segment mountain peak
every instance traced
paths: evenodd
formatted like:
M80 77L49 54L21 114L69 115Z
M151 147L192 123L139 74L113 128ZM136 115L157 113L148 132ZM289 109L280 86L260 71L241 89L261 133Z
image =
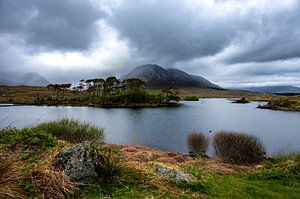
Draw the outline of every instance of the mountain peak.
M211 88L220 89L220 87L212 83L206 79L202 77L193 75L191 75L181 70L173 68L168 68L166 69L156 64L147 64L145 65L141 65L136 67L130 72L123 77L123 79L132 78L138 78L144 80L147 84L148 86L153 87L167 87L171 86L182 87L207 88Z

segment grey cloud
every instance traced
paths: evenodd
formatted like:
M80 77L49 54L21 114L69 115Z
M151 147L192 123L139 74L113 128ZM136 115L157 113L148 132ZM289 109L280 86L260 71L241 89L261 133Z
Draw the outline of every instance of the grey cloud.
M185 60L200 56L210 55L218 52L230 43L232 35L234 35L234 28L231 24L231 18L219 17L218 19L208 16L214 14L204 9L193 9L183 1L179 0L165 1L158 1L148 0L142 1L135 0L131 1L127 1L118 9L114 10L112 16L108 19L109 23L115 27L123 38L128 39L133 46L137 48L140 53L155 57L157 60L166 59L167 64L181 60Z
M22 1L14 0L0 0L0 33L5 34L11 34L15 36L17 35L25 40L28 45L47 49L64 50L83 50L89 47L97 31L95 24L100 18L104 17L104 13L93 6L89 1L81 0L20 0Z
M240 35L236 43L239 47L238 51L233 56L226 58L229 64L235 63L258 62L265 62L277 60L285 60L300 57L300 2L297 2L295 6L291 9L273 13L269 15L262 15L257 17L261 18L259 25L258 23L253 30L247 32L243 32L244 35ZM251 39L246 39L249 34Z

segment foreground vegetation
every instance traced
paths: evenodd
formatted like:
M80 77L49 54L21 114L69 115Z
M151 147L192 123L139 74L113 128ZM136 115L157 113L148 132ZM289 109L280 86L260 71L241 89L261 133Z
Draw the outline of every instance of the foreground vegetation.
M193 133L187 140L190 150L196 150L195 158L177 153L165 152L141 146L127 146L103 144L103 130L88 124L82 124L75 120L65 120L44 123L31 128L20 129L8 128L0 130L0 198L84 198L88 199L93 198L226 198L300 198L300 154L295 154L264 159L259 163L244 164L250 161L239 161L240 159L223 159L202 157L207 148L209 140L200 133ZM96 148L105 163L101 168L102 175L98 181L90 185L80 185L70 180L63 172L55 170L52 166L52 162L55 155L64 148L80 141L93 141ZM263 157L262 153L258 153L262 148L255 138L238 134L221 132L214 138L215 148L232 154L251 153L253 148L257 157ZM154 169L156 164L165 165L175 169L179 169L196 177L196 181L189 183L169 180L157 174ZM228 146L218 140L232 140L235 151L219 146ZM235 152L244 145L246 141L248 147ZM254 162L259 162L256 158Z

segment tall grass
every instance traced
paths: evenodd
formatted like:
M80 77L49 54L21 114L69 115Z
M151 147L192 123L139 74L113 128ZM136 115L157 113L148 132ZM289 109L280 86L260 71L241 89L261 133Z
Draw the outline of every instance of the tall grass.
M204 155L208 147L208 138L202 133L193 133L189 135L188 136L187 141L187 145L189 150L197 155L202 156Z
M263 146L259 140L254 136L241 133L230 132L226 132L222 131L222 132L217 133L214 137L213 145L217 156L218 156L227 161L231 163L240 164L253 164L261 162L264 158L265 150Z
M41 130L50 133L59 139L65 140L69 141L73 143L79 143L85 141L99 142L103 142L104 138L104 129L100 128L97 127L88 123L81 123L77 120L71 119L62 119L60 120L43 123L32 128L35 130Z

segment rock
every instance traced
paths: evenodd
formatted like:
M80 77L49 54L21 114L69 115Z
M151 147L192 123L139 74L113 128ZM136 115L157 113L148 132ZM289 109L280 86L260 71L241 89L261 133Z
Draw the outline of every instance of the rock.
M98 177L97 170L99 167L99 157L98 159L96 148L87 143L80 143L62 150L59 154L55 156L52 164L56 169L63 170L68 177L72 180L80 183L89 184L95 181Z
M168 179L178 182L191 183L196 181L197 179L196 177L190 174L184 172L178 168L165 165L166 164L159 163L155 163L156 167L155 172Z

